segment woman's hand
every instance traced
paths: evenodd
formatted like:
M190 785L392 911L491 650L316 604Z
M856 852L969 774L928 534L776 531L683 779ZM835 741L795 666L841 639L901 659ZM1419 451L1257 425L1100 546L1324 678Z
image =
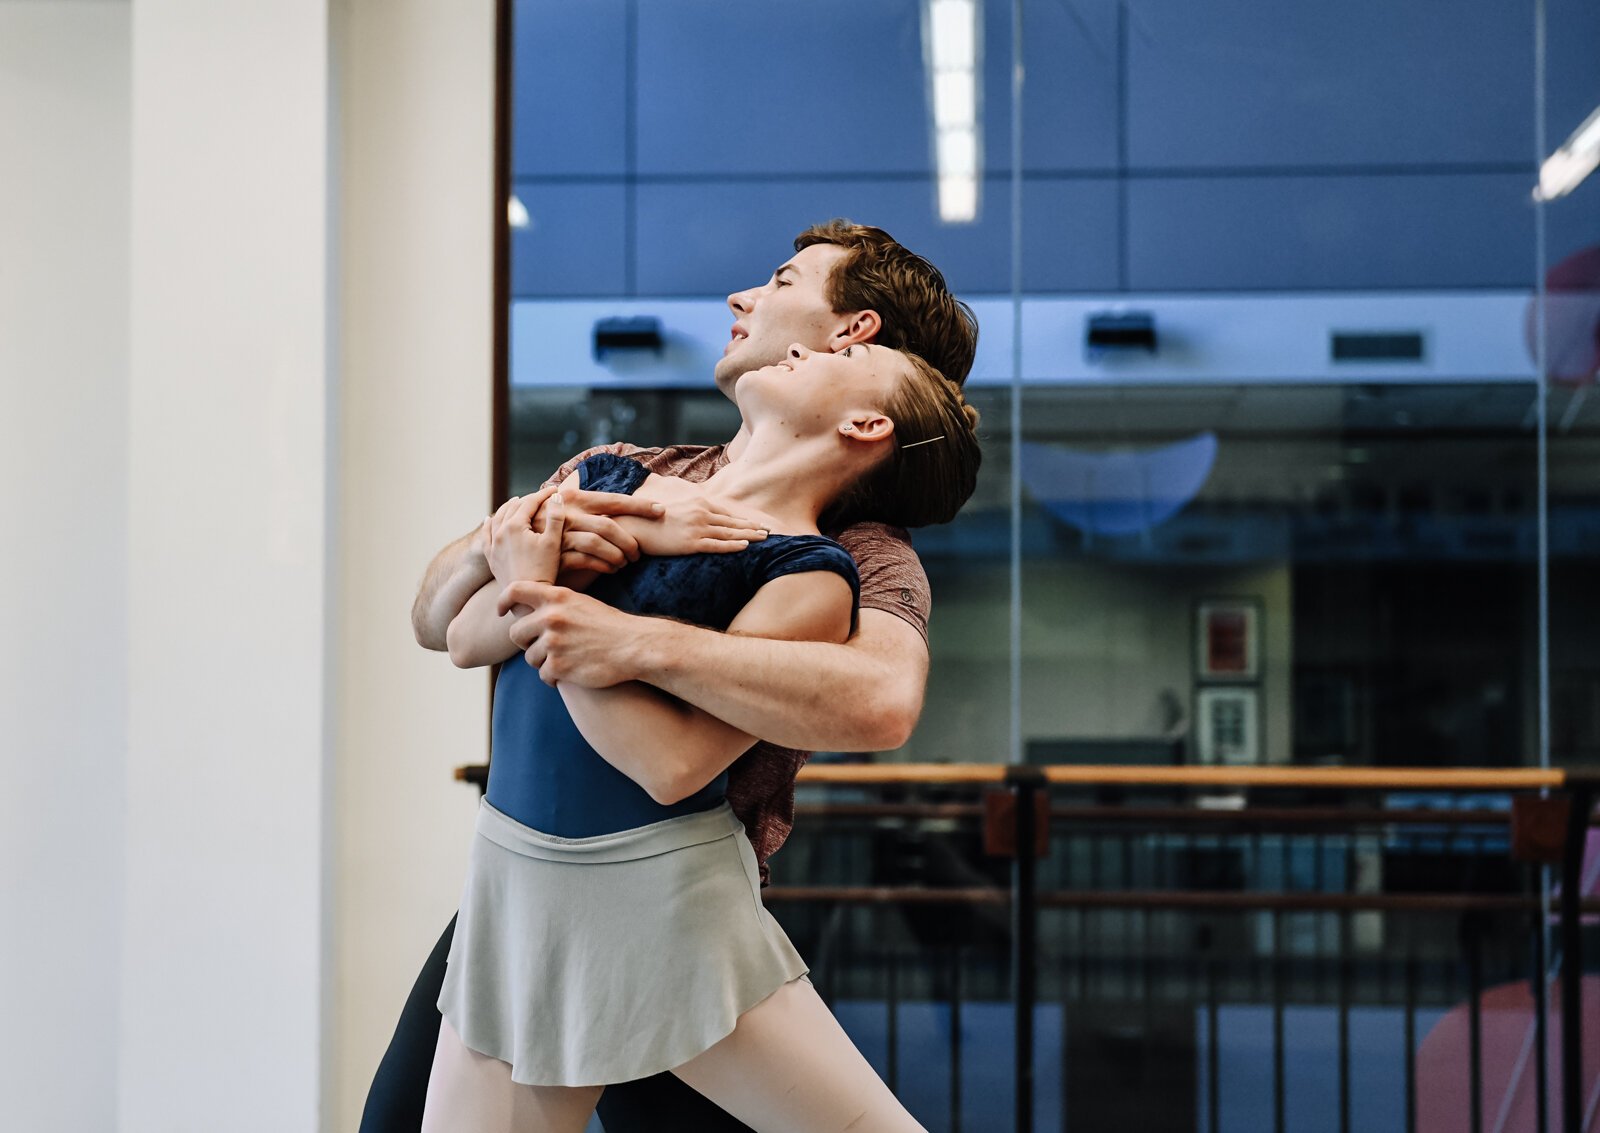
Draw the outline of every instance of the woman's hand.
M662 513L662 504L627 494L584 490L575 486L575 476L560 489L565 508L566 521L562 566L563 571L613 573L639 558L641 551L636 538L630 531L630 524L654 519ZM534 529L542 529L543 517L535 514Z
M560 495L551 487L531 495L508 500L487 523L489 527L489 544L486 554L492 573L503 586L521 580L554 583L561 567L562 545L565 529L565 511ZM542 506L544 510L543 532L535 532L531 523Z
M742 550L752 542L764 540L769 532L764 521L734 515L730 506L704 497L666 502L664 512L659 518L632 526L642 553L654 556L677 556L700 553L724 553Z
M495 513L485 518L469 539L467 550L469 554L477 557L487 564L489 550L495 528L510 511L520 503L522 497L514 496L502 503Z

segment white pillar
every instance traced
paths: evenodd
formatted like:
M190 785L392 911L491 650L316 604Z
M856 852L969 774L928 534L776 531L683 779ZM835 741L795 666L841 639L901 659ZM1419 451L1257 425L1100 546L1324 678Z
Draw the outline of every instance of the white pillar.
M406 619L414 586L429 555L488 508L491 346L493 0L256 0L238 5L0 0L0 146L28 176L0 179L0 374L9 411L0 414L4 542L0 703L0 940L9 972L0 1003L12 1023L0 1048L5 1120L30 1132L351 1129L412 977L456 903L476 796L448 773L486 750L486 681L414 646Z
M412 639L407 617L417 581L434 550L470 528L489 506L492 384L492 316L494 0L349 0L338 7L341 180L341 321L343 385L340 553L338 744L337 1061L331 1130L355 1130L368 1086L418 969L458 904L477 791L450 778L453 766L482 761L488 740L486 675L455 670L443 655L424 652Z
M32 1133L76 1133L114 1128L126 681L126 437L129 7L126 3L5 2L0 2L0 370L0 889L0 1017L0 1126Z
M309 1130L318 1126L327 995L330 789L331 526L337 485L330 453L336 371L330 351L330 19L325 0L141 0L133 6L131 282L129 422L129 685L125 895L119 1039L118 1128L126 1133Z

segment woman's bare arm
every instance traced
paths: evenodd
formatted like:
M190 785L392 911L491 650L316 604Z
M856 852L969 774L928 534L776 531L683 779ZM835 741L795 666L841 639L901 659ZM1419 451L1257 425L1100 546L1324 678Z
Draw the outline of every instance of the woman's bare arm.
M452 663L461 669L493 665L509 660L520 652L509 636L509 628L517 618L515 610L502 616L497 613L496 606L503 587L492 579L471 596L449 623L446 636L446 645Z

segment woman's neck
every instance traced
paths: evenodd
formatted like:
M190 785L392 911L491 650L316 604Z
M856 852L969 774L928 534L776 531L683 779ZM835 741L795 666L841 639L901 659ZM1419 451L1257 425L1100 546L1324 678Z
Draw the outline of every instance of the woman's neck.
M743 442L729 461L703 484L707 494L722 500L744 503L788 527L815 530L821 514L859 475L841 450L842 438L828 435L797 439L781 422L742 429Z

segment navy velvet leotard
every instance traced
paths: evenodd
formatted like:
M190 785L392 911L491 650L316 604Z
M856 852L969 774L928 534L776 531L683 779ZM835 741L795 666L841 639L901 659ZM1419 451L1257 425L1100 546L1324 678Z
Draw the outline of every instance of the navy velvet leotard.
M579 838L619 832L717 806L724 797L726 771L692 796L667 807L653 801L644 789L610 765L582 738L558 691L542 683L536 671L516 656L502 666L494 691L492 755L487 802L524 825L558 837ZM838 543L820 536L771 535L741 551L666 558L645 557L612 575L598 577L588 593L625 612L666 616L724 630L765 582L789 574L828 569L848 579L858 602L859 580L853 559ZM583 489L631 494L650 474L642 464L624 457L600 453L579 465L580 483Z

